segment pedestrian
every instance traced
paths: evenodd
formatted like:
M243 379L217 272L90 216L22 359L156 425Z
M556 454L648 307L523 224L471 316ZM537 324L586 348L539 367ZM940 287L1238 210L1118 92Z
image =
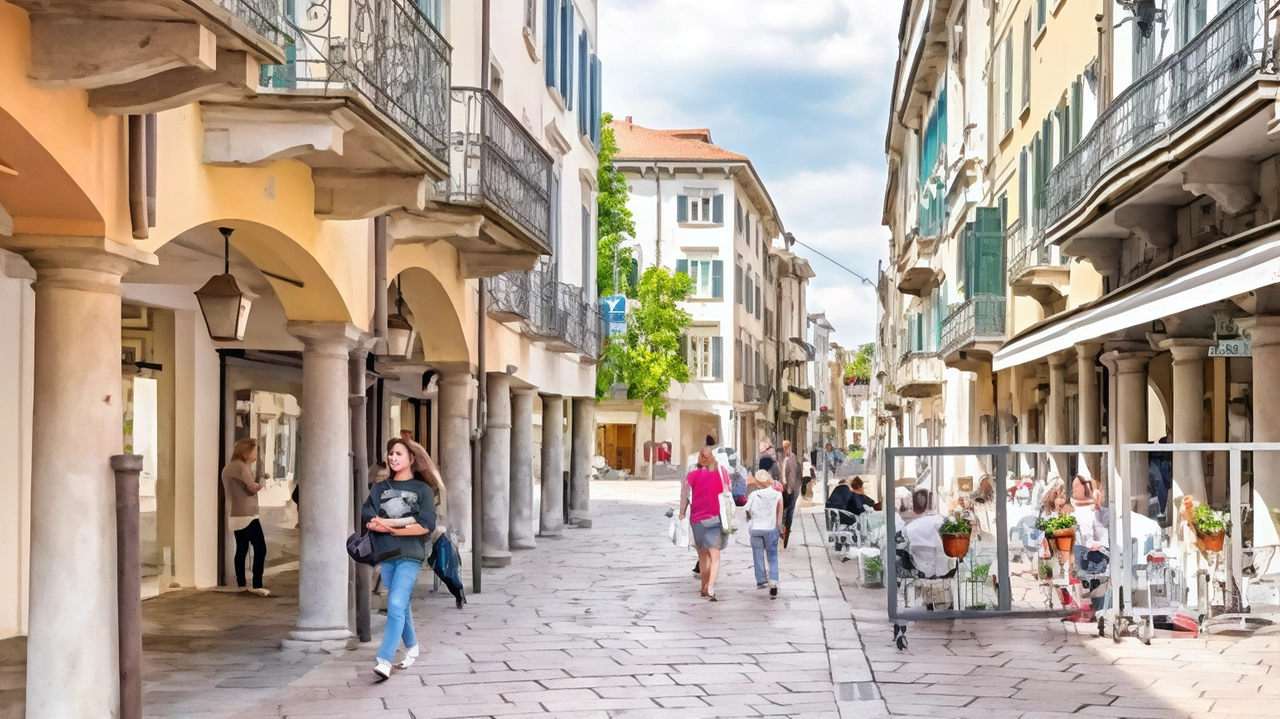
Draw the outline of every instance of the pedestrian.
M410 600L421 566L427 557L426 539L437 527L437 499L443 488L441 479L433 464L416 465L414 447L400 437L388 442L387 463L391 478L374 486L362 509L362 520L370 531L392 535L398 539L399 552L378 564L383 585L387 588L387 620L382 641L377 653L374 672L382 682L391 677L392 660L401 641L405 646L404 658L396 666L402 670L412 665L420 653L410 610Z
M783 440L783 454L780 463L781 482L784 488L784 513L783 517L782 542L783 549L788 546L795 510L801 487L799 460L793 452L790 440Z
M766 470L758 470L754 478L757 489L750 496L746 509L756 580L758 590L768 586L771 599L776 599L779 579L778 556L779 529L782 517L782 495L773 486L773 481ZM766 556L768 574L766 575Z
M270 592L262 586L267 550L259 513L259 505L257 494L264 488L255 479L251 467L258 458L257 440L252 438L240 439L234 446L232 459L223 469L221 477L229 510L228 526L233 532L236 544L234 564L239 591L246 591L246 557L251 547L253 554L253 582L247 591L260 596L269 596Z
M686 472L693 472L699 465L699 459L701 455L701 449L700 452L689 455L686 467ZM712 435L708 434L705 438L704 449L709 449L714 454L717 448L717 443L715 439ZM690 489L687 480L682 486L682 494L681 499L682 503L687 501ZM696 575L701 575L701 561L696 561L692 569L692 573Z
M757 469L762 469L768 471L771 477L776 481L780 480L780 468L777 462L773 445L770 440L765 439L760 442L760 454L757 463Z
M725 477L719 470L710 446L703 448L698 456L696 468L688 474L686 481L690 490L687 496L682 497L679 519L683 521L688 515L691 525L691 533L698 554L702 584L701 595L717 602L715 587L720 561L720 553L725 537L720 516L720 498L727 488Z

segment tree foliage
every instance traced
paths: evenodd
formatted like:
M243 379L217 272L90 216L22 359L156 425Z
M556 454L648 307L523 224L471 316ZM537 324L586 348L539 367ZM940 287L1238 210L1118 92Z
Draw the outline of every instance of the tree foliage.
M856 356L844 369L843 377L846 382L855 379L863 383L869 383L872 369L872 360L874 349L874 343L867 343L858 347Z
M645 413L665 419L668 405L667 395L673 382L683 383L688 381L689 371L681 349L682 338L692 323L692 315L679 305L693 290L692 280L684 273L672 273L661 267L650 267L644 272L636 289L638 305L628 313L626 333L610 339L597 369L597 398L603 397L615 383L626 384L628 398L642 400Z
M601 137L598 159L597 183L599 188L598 206L597 288L599 297L621 294L632 298L636 298L636 290L629 281L635 265L632 248L620 248L624 234L634 236L636 230L632 213L627 206L630 192L625 176L614 167L613 158L618 148L612 124L612 114L606 113L601 117ZM613 286L614 258L616 253L618 264L619 288Z

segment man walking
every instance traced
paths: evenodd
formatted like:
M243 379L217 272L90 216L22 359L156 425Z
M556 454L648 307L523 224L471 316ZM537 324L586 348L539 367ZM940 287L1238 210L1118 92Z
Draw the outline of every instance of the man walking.
M793 452L790 440L783 440L783 454L780 462L780 471L784 488L784 509L782 539L784 550L788 546L795 508L801 490L800 467L799 460Z

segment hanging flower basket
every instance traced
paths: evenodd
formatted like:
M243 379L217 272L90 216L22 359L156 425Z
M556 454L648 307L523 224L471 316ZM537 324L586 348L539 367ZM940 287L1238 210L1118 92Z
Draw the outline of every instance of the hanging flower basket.
M1229 522L1229 517L1224 513L1213 510L1208 504L1197 504L1191 512L1191 523L1206 552L1219 552L1223 550L1224 540Z
M939 533L941 538L944 552L949 558L960 559L967 555L971 537L971 526L962 513L958 512L946 518L939 529Z

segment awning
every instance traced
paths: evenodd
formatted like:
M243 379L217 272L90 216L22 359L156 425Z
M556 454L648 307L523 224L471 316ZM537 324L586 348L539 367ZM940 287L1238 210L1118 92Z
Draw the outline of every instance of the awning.
M1006 344L993 356L993 369L997 371L1027 363L1084 342L1280 282L1280 233L1275 222L1239 236L1219 242L1178 259L1104 298L1047 320Z

